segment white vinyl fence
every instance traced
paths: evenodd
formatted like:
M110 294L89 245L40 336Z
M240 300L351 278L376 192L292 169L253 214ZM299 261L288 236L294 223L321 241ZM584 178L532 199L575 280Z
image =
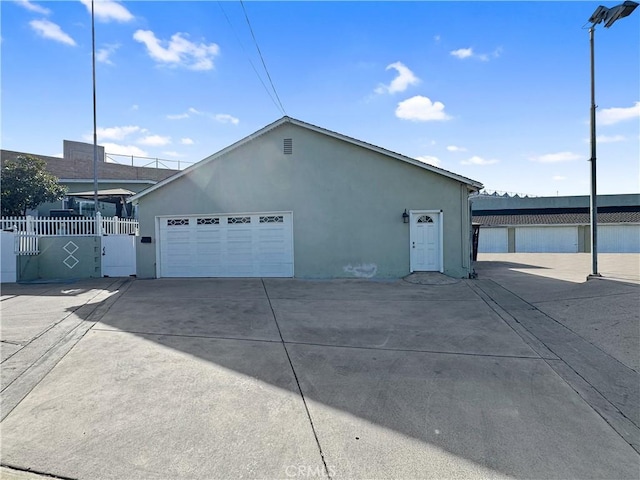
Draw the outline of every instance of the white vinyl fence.
M20 255L34 255L39 253L38 244L39 237L48 236L91 236L114 235L138 235L139 229L138 221L131 219L123 219L116 217L102 217L99 212L96 217L79 217L75 218L55 217L0 217L0 231L13 231L16 235L16 253Z

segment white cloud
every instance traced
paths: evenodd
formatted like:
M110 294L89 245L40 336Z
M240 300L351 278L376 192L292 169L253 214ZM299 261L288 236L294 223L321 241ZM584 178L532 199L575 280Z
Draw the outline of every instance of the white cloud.
M32 20L29 24L35 32L45 38L51 39L68 45L75 46L76 42L67 34L63 32L59 25L44 19L40 20Z
M21 6L30 11L44 15L48 15L52 12L50 10L37 4L35 4L28 0L16 0L17 3Z
M149 146L162 146L167 145L171 143L171 137L166 136L154 135L150 135L141 138L136 142L139 144Z
M488 159L488 160L478 156L474 156L469 159L460 163L463 165L471 165L484 166L498 163L500 161L496 159Z
M121 145L113 143L100 143L105 149L105 153L120 155L132 156L141 157L147 157L148 153L136 146L132 145Z
M141 133L145 131L145 130L138 126L129 125L131 126L120 126L104 128L99 126L96 130L97 135L100 140L122 140L129 135L136 133Z
M454 56L460 59L474 58L478 60L484 61L488 61L492 58L496 58L500 57L503 51L503 47L497 47L491 54L485 53L475 53L472 47L468 48L463 48L451 51L450 50L450 55Z
M181 140L181 144L186 145L193 145L194 143L194 141L190 138L182 138Z
M121 45L115 44L112 45L106 45L102 48L98 49L96 52L96 60L99 62L105 63L110 65L114 65L110 58L116 51Z
M63 153L58 153L51 156L54 156L52 157L60 158L64 158L64 157Z
M170 114L166 115L166 118L170 120L176 120L189 118L189 114L187 113L183 113L181 114Z
M230 115L226 114L212 114L205 112L200 111L193 107L191 107L186 110L188 111L178 114L169 114L165 117L170 120L178 120L185 119L189 118L194 115L203 116L205 115L221 123L231 123L235 125L239 124L239 119Z
M420 83L420 79L407 67L402 62L396 62L387 66L386 70L394 69L399 73L391 82L388 86L381 84L375 89L375 93L380 94L389 93L391 94L404 91L410 86Z
M531 157L530 158L531 161L542 163L554 163L572 161L577 160L583 158L583 156L576 154L572 152L564 151L565 152L560 152Z
M453 145L451 145L446 147L448 151L455 152L465 152L468 150L464 147L457 146Z
M210 70L214 68L213 60L219 53L219 48L217 44L213 43L209 44L201 43L199 44L191 42L184 37L187 34L178 33L174 34L169 41L159 40L152 31L146 30L137 30L134 34L133 38L137 41L144 44L147 48L148 53L155 61L173 66L181 66L193 70Z
M436 43L439 43L441 40L441 36L439 35L435 35L433 38Z
M434 156L424 155L426 156L422 156L414 157L418 160L424 163L438 167L442 164L441 160Z
M112 20L119 22L128 22L134 19L134 17L123 5L118 2L110 0L99 0L94 2L94 10L95 18L106 23ZM86 7L89 13L91 13L91 0L80 0Z
M463 49L459 49L451 51L450 54L460 59L463 59L468 58L473 56L473 49L471 48L461 48Z
M444 111L445 105L438 101L433 103L428 97L420 96L415 96L398 103L395 113L398 118L414 121L438 121L447 120L450 118Z
M133 111L135 111L139 110L139 105L135 104L134 103L131 107L132 112Z
M601 135L596 138L597 143L613 143L622 142L627 140L625 136L621 135L615 135L609 136L605 135ZM590 139L586 139L586 142L590 142Z
M560 175L556 175L552 177L553 182L554 181L563 181L567 179L567 177L565 176Z
M636 102L633 107L623 108L612 108L604 109L598 112L598 122L602 125L612 125L624 121L640 117L640 102Z
M239 123L239 119L228 114L215 114L213 118L217 121L221 123L232 123L230 124L236 125Z

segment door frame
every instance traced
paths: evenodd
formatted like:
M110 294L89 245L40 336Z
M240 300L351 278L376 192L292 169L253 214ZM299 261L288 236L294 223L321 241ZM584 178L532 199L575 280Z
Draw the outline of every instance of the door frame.
M433 216L438 216L438 223L439 259L438 257L439 267L437 271L444 273L444 258L443 225L443 210L410 210L409 213L410 221L409 244L410 268L411 273L415 272L414 263L412 252L412 245L414 234L414 222L415 218L425 214Z

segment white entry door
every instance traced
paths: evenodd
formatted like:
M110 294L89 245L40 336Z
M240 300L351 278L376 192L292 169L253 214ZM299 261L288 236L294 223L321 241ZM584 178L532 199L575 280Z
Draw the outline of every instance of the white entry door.
M441 219L442 213L439 211L410 211L410 218L411 225L410 232L410 268L412 272L417 271L443 271L442 264L442 224Z
M101 237L102 271L102 275L106 277L123 277L136 275L136 265L135 242L136 236L130 235L110 235Z

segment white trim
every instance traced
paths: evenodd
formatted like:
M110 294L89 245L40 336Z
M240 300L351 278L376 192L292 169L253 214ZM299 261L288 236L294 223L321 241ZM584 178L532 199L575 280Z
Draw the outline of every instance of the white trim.
M160 225L161 217L157 216L155 218L155 239L156 237L155 246L155 263L154 261L155 278L162 278L161 266L160 237Z
M131 197L129 202L138 202L140 198L171 182L212 161L225 155L230 152L280 126L287 123L337 139L413 165L423 169L457 181L468 186L468 190L479 190L485 187L482 183L433 166L420 161L350 137L298 120L285 116L212 155L167 178Z
M431 215L438 215L439 223L438 227L439 229L439 272L444 274L444 246L443 223L443 210L409 210L410 222L409 244L410 260L410 273L414 272L411 252L412 246L412 240L413 222L414 216L418 216L426 214Z

